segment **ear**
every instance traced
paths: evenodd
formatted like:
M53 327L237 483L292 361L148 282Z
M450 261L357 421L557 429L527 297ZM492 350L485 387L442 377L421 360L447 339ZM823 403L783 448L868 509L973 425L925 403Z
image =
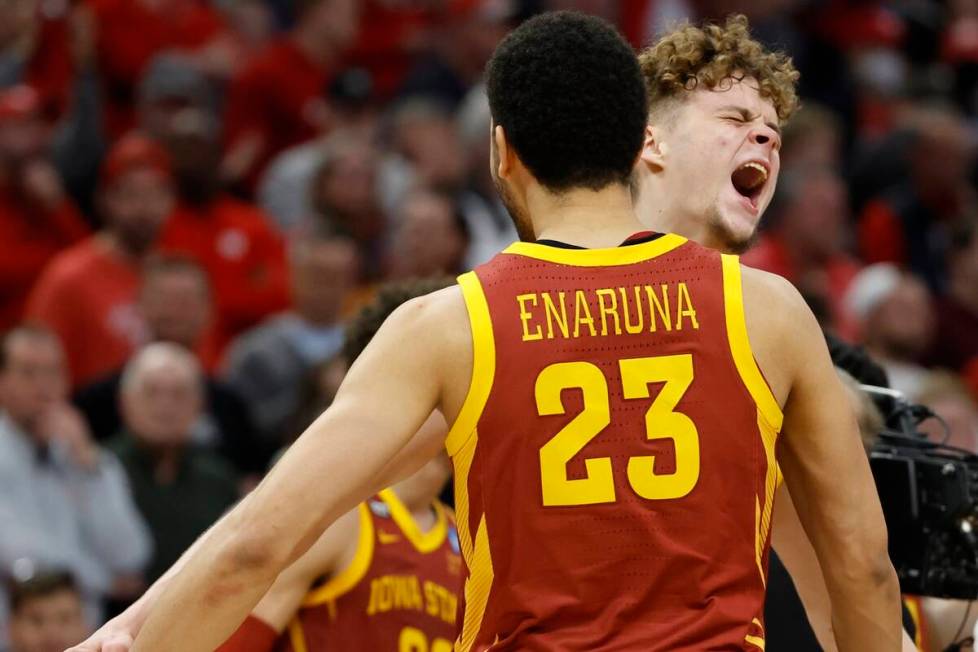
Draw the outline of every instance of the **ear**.
M496 173L499 178L508 179L512 174L514 169L512 158L514 151L509 147L504 128L500 125L495 125L493 131L493 136L498 156Z
M649 166L653 172L662 170L665 166L668 153L668 146L662 139L662 130L652 125L647 125L642 149L640 155L640 160L645 164Z

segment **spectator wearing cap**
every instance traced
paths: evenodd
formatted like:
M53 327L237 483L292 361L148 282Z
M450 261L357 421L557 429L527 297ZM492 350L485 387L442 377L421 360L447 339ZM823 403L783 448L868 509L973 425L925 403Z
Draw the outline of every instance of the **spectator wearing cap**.
M94 624L102 597L133 598L143 587L137 579L150 556L151 546L147 530L133 504L123 470L116 458L95 445L82 417L67 402L67 378L63 349L54 333L38 326L20 326L10 331L0 342L0 533L0 575L21 574L37 568L57 567L69 570L78 581Z
M300 0L294 3L298 21L291 32L273 43L247 63L230 84L225 115L225 156L223 167L226 178L241 185L249 192L254 191L261 174L269 162L284 149L316 137L327 117L322 92L341 55L355 38L359 23L359 2L355 0Z
M279 447L296 434L287 430L302 400L305 379L312 370L330 359L339 351L343 341L342 311L357 281L358 251L355 241L329 231L322 225L312 225L293 239L289 251L292 303L290 310L241 335L231 346L226 357L224 378L249 404L253 419L270 448Z
M82 596L76 583L71 574L63 571L41 571L28 578L12 581L11 586L10 652L62 652L67 648L80 642L87 636L90 629L84 618Z
M135 305L141 282L142 265L156 243L162 224L171 211L174 200L167 155L158 144L141 135L132 134L121 139L109 154L103 165L98 201L105 226L102 230L59 254L48 265L32 290L26 313L30 319L46 324L57 333L65 347L74 386L84 385L118 368L147 338L145 325Z
M960 371L971 365L978 365L978 220L972 217L964 220L952 229L947 260L948 278L947 291L935 301L935 311L937 323L934 341L928 360L932 364Z
M133 356L122 374L120 401L125 429L108 445L118 456L127 471L135 502L152 532L155 552L146 573L148 581L153 581L169 568L187 548L237 500L238 494L235 475L225 462L212 452L193 444L193 427L200 419L204 397L203 372L192 354L178 344L159 342L150 344Z
M4 255L0 257L0 328L9 328L21 319L30 288L47 263L61 250L83 238L89 230L66 194L48 153L50 131L41 117L39 96L28 86L17 86L0 92L0 240L4 245Z
M356 68L344 71L331 81L327 90L330 119L316 140L287 149L277 156L266 169L261 178L256 196L261 206L275 221L283 232L291 230L314 214L310 186L317 171L332 154L331 142L347 138L360 139L365 142L373 139L377 132L378 114L374 100L372 79L366 70Z
M219 178L220 126L211 84L187 56L168 53L154 59L139 87L140 127L164 144L170 156L177 195L176 208L163 229L160 246L163 251L191 257L205 268L214 291L215 311L212 327L206 338L212 349L202 360L208 370L212 369L225 343L238 332L253 325L272 312L282 309L288 304L283 244L267 215L253 205L234 198L222 190Z
M902 392L914 401L917 397L928 372L919 364L933 336L934 322L928 289L918 278L890 264L878 263L862 270L853 280L845 297L845 307L854 320L866 349L885 370L892 388Z
M220 14L208 4L192 0L93 0L90 4L96 21L98 68L102 82L105 124L111 138L116 138L136 126L135 91L145 69L155 55L166 50L178 50L193 54L197 65L204 66L210 49L218 45L226 30Z
M820 164L796 163L783 169L775 201L770 212L771 226L762 236L757 245L742 257L744 264L777 274L791 281L808 301L820 307L823 314L823 325L849 337L854 336L854 326L848 321L843 302L846 291L859 270L859 263L845 252L845 230L848 223L848 210L845 185L835 169Z
M207 338L212 310L212 299L206 272L192 259L170 256L156 256L147 263L139 296L139 308L147 324L151 341L175 343L195 353L202 364L212 347L208 346ZM192 430L192 440L196 445L215 451L229 461L243 474L259 474L266 469L271 452L263 449L244 401L225 382L206 374L202 411ZM85 415L93 432L100 438L112 436L122 431L122 418L120 412L120 392L122 369L104 379L81 389L74 395L74 402Z

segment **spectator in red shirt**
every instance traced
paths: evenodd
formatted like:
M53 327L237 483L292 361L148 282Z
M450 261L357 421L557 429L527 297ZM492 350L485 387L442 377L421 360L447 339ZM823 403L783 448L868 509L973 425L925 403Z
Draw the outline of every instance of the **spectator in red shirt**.
M288 290L283 242L265 214L256 207L222 192L218 172L220 153L218 136L219 124L215 113L210 111L202 91L207 82L191 67L180 68L180 61L171 61L170 71L157 77L156 84L141 85L141 116L145 126L165 144L170 155L177 192L177 205L162 231L160 249L192 257L207 271L213 291L216 317L211 338L218 353L232 337L288 305Z
M96 19L98 69L102 78L106 128L112 138L117 137L135 125L135 114L133 108L136 86L146 66L155 54L163 50L176 49L197 53L200 57L200 65L205 66L208 53L205 48L214 46L224 34L225 29L221 16L208 3L197 0L88 0Z
M20 320L29 290L47 262L62 249L84 237L88 229L72 204L66 197L59 177L48 155L49 130L42 119L38 94L26 85L0 91L0 240L4 247L4 254L0 258L0 329L9 328Z
M253 191L262 171L272 157L286 148L316 137L328 119L328 113L322 95L333 68L342 53L355 37L359 21L359 3L355 0L300 0L295 3L299 16L296 28L252 59L231 83L228 91L225 125L226 156L222 167L229 181L243 183L247 191Z
M929 361L936 365L958 370L964 370L970 362L978 365L978 220L971 218L965 220L952 231L947 259L948 275L947 291L934 303L937 325L933 348Z
M50 262L31 293L27 309L28 318L47 324L63 341L75 387L96 379L121 366L146 337L145 326L136 306L142 265L154 246L160 229L173 205L173 193L166 154L157 144L142 135L130 134L120 140L110 152L103 166L98 202L106 225L103 230L61 253Z
M975 154L975 143L961 117L953 111L942 109L926 109L914 113L910 125L915 135L909 158L910 180L895 185L880 198L867 204L860 216L858 234L861 257L868 262L893 262L907 267L923 278L933 288L941 288L946 280L945 257L948 226L960 216L976 209L976 198L968 180Z
M836 172L828 167L802 166L782 171L778 197L769 214L773 224L754 248L742 257L746 265L763 269L780 275L792 282L814 307L823 309L824 325L837 329L842 335L850 337L855 334L843 307L843 300L850 283L859 270L858 263L845 252L845 232L848 216L845 186Z

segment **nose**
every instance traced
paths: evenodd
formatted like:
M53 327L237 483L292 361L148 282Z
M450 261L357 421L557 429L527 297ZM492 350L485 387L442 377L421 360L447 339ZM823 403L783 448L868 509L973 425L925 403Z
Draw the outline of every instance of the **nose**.
M751 130L749 137L751 143L758 145L770 147L774 149L778 149L780 145L780 135L773 129L766 125L761 125Z

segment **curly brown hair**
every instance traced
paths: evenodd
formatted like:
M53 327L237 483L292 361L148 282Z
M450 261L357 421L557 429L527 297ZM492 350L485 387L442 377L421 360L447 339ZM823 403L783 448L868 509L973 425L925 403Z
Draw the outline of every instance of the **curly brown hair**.
M650 105L653 111L665 100L677 98L701 85L713 89L735 80L751 77L758 81L760 95L772 102L782 123L786 122L799 105L796 88L799 75L790 58L782 52L771 52L751 37L747 17L738 14L729 16L723 24L709 23L699 26L686 23L673 30L639 54L639 60L648 90Z

